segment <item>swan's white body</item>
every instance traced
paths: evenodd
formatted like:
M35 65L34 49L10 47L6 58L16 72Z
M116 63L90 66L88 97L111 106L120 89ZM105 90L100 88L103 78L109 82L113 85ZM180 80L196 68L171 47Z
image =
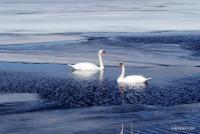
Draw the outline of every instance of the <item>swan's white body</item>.
M144 83L148 81L148 80L152 78L146 78L143 76L139 75L135 75L127 76L125 78L125 67L122 63L121 65L122 71L120 76L118 77L117 82L120 83L135 84L140 83Z
M87 71L92 70L103 70L104 68L103 62L102 59L102 54L106 52L103 50L99 50L98 54L100 65L101 66L98 66L92 63L85 62L74 64L75 65L67 64L70 66L74 69L77 70Z
M73 68L73 69L78 70L87 70L85 71L90 70L100 70L100 67L92 63L84 62L80 63L78 63L73 65L69 64L67 64Z
M134 83L132 84L136 83L134 84L139 83L143 83L150 79L151 78L145 78L144 76L138 75L133 75L125 77L122 79L120 79L116 80L119 82L126 83Z

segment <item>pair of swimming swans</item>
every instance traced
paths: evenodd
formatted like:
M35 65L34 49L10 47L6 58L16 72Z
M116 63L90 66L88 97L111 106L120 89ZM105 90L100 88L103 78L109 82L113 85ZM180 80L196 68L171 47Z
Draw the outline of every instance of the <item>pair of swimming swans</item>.
M103 62L102 57L106 52L103 50L99 50L98 52L99 62L100 66L94 65L96 64L86 62L78 63L73 65L69 64L67 64L73 68L73 69L83 71L89 71L100 70L104 70L104 66ZM118 77L117 82L120 83L134 84L141 83L145 83L150 79L152 78L146 78L143 76L139 75L135 75L127 76L125 78L125 68L124 64L120 62L119 65L119 66L121 69L121 75Z

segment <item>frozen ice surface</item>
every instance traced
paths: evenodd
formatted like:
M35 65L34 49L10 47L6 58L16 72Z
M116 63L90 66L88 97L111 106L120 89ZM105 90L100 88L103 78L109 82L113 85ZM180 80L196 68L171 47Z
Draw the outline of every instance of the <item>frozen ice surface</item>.
M143 1L131 0L133 1L126 0L120 1L122 0L78 0L74 1L70 0L60 0L56 1L52 0L43 0L39 1L31 0L27 1L23 0L0 0L0 33L52 33L75 32L130 32L174 30L200 30L200 16L200 2L197 0L185 0L184 2L181 0L141 0Z
M22 93L16 93L12 94L14 93L10 94L9 93L7 94L0 94L1 100L0 99L0 104L7 103L20 102L33 101L37 101L38 99L38 98L37 94Z

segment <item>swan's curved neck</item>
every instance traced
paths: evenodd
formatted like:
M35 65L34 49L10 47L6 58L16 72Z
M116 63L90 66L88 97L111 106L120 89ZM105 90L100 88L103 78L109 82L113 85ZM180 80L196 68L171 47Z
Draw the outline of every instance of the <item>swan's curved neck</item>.
M104 69L104 67L102 57L100 53L97 55L99 56L100 68L100 69Z
M125 67L123 65L121 71L122 69L121 74L118 78L117 81L120 82L122 81L125 76Z

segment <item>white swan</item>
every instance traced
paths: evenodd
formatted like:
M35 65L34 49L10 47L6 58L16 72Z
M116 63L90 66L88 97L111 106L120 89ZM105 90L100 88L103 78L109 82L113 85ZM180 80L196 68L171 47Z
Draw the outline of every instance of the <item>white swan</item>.
M143 76L139 75L135 75L127 76L125 78L125 67L123 63L119 63L119 65L122 71L120 76L118 77L117 82L119 83L134 84L145 83L150 79L152 78L146 78Z
M100 66L94 65L96 64L86 62L74 64L75 65L67 64L70 66L74 69L77 70L83 70L81 71L87 70L85 71L94 70L103 70L104 68L104 67L102 59L102 55L106 53L105 52L104 50L99 50L98 53L99 60L100 64Z

